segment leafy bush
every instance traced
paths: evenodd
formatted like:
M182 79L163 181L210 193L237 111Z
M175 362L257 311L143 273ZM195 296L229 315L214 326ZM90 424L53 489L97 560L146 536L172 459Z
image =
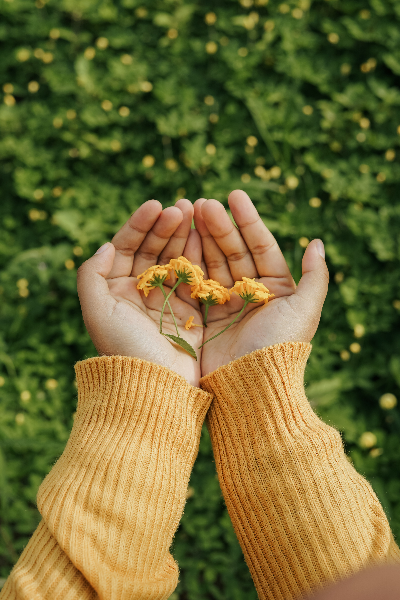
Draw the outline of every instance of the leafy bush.
M71 427L76 401L73 362L97 354L83 326L75 283L76 268L113 234L141 203L152 196L167 206L180 197L214 197L225 202L229 191L240 186L248 192L282 247L296 280L301 276L301 255L309 239L320 236L325 242L332 281L307 372L308 395L321 417L341 430L351 460L373 485L384 506L396 535L400 536L400 497L399 412L393 406L400 387L400 338L398 332L400 305L400 220L399 187L400 95L396 78L400 73L400 4L394 0L296 0L217 0L198 3L186 0L92 0L5 0L0 6L1 77L4 101L0 108L1 208L0 260L1 324L0 342L1 404L0 489L1 497L0 576L6 577L40 519L34 501L38 485L64 448ZM173 547L183 572L174 599L248 599L256 596L222 500L214 468L209 438L205 430L191 485L192 493Z

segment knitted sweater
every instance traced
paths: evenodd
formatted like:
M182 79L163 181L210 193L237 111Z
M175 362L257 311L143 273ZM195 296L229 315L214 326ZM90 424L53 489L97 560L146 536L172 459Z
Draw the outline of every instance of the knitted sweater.
M289 600L378 562L400 562L400 551L394 542L385 514L369 484L354 469L345 457L340 435L316 416L304 395L303 373L311 346L304 343L285 343L253 352L202 378L202 389L190 386L183 378L168 369L143 360L121 356L90 358L75 365L78 387L78 407L71 435L64 452L40 487L37 500L42 519L0 593L0 600L167 600L178 583L178 566L168 552L183 510L190 473L197 454L202 423L208 410L208 421L221 488L260 599Z

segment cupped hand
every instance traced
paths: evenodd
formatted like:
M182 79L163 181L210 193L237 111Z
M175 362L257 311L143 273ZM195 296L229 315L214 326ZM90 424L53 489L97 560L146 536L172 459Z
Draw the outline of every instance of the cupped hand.
M237 227L232 222L222 204L215 200L199 199L194 206L195 226L202 239L203 255L208 277L217 281L228 288L243 277L254 278L265 285L275 296L266 306L262 303L249 304L235 323L223 334L205 345L202 350L202 376L233 360L258 349L279 343L293 341L310 342L318 327L322 308L328 289L329 274L324 257L324 247L321 240L313 240L308 246L304 254L302 264L302 277L297 288L283 255L275 239L263 222L247 194L239 189L229 194L228 203ZM243 307L243 300L233 293L227 304L210 307L204 341L221 331L230 323Z
M158 201L148 200L135 212L105 247L101 253L97 253L81 265L78 270L77 285L85 325L99 355L120 355L136 357L167 367L181 375L191 384L197 386L200 378L200 355L197 362L188 353L159 333L160 316L164 298L160 289L154 288L147 297L137 289L137 276L155 264L166 264L171 259L182 255L198 265L201 259L201 243L197 232L191 229L193 206L188 200L179 200L175 206L164 209ZM187 331L184 326L190 316L194 316L194 322L200 324L201 318L198 302L190 298L190 287L186 284L181 284L170 298L170 303L176 319L180 335L195 349L202 343L203 329L195 327ZM176 334L175 327L167 306L163 320L163 333ZM175 281L171 276L164 284L166 293Z

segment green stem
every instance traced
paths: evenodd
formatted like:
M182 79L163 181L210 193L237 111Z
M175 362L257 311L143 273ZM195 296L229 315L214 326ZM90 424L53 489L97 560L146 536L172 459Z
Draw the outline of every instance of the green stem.
M207 322L206 324L208 314L209 306L211 305L207 304L205 306L204 320L203 321L205 327L207 327Z
M175 290L182 281L179 277L176 283L168 295L169 296L165 296L165 298L161 313L160 322L160 333L162 333L162 321L164 313L165 307L170 297ZM179 334L178 332L178 337L180 337ZM171 312L173 315L172 311ZM174 321L175 323L175 318Z
M198 348L199 350L203 346L210 341L214 339L226 331L239 317L242 314L246 307L249 302L250 301L245 301L245 303L242 309L241 310L232 321L232 322L225 327L222 331L210 338L200 346Z
M165 291L162 285L159 286L164 296L166 302L170 310L170 312L174 322L178 338L179 337L180 337L178 328L170 303L168 299ZM160 323L160 333L162 333L162 320Z

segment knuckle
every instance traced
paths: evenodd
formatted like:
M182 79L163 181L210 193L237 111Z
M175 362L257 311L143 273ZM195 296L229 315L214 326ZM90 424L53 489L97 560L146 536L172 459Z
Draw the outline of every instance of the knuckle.
M87 269L87 261L86 261L82 263L77 270L77 278L78 280L81 279Z
M226 261L223 259L212 259L206 261L208 269L215 270L219 269L226 265Z
M130 248L121 248L115 247L116 251L119 255L130 257L134 255L134 251Z
M127 223L129 228L131 229L137 233L142 234L140 235L146 234L149 232L145 230L144 230L139 227L129 219Z
M147 251L140 251L136 253L136 257L140 256L141 259L148 261L156 261L158 257L158 255L153 252Z
M293 294L296 290L296 284L294 280L292 279L288 280L283 281L282 286L283 289L285 293L289 294Z
M253 255L255 255L259 256L266 253L271 250L274 246L277 246L277 243L275 239L272 243L268 244L259 244L251 248L251 251Z
M172 259L177 258L177 256L173 256L172 254L170 255L162 255L159 257L158 264L162 266L168 264Z
M164 240L168 240L172 237L173 233L171 230L167 231L165 231L160 228L159 230L154 228L154 229L151 233L159 240L166 241Z
M247 255L249 253L247 249L240 252L235 252L231 254L227 255L229 256L227 257L230 262L237 262L244 259Z
M78 296L80 296L81 295L84 283L84 280L86 276L87 267L86 262L88 261L85 261L85 262L81 264L77 270L76 277L76 281Z
M251 227L255 225L260 222L262 223L262 221L260 217L258 215L257 218L251 221L249 221L240 225L240 229L245 229L243 228Z

